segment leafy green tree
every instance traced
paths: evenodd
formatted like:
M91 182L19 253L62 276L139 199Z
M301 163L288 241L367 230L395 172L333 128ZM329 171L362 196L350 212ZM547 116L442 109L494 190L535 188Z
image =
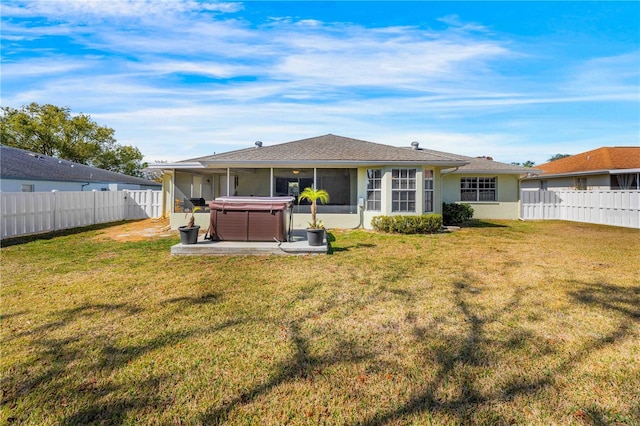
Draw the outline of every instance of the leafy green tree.
M115 131L111 128L99 125L91 120L90 116L82 113L72 116L69 108L45 104L32 103L18 109L7 107L1 107L0 124L0 143L34 152L112 171L140 177L146 164L141 161L143 157L141 153L136 147L118 145L114 136Z
M572 156L569 154L561 154L559 153L554 155L548 159L549 162L557 160L564 158Z

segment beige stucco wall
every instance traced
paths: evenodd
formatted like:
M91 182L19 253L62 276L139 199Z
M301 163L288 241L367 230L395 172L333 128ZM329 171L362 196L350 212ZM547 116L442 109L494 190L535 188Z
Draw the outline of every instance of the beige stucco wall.
M441 184L440 177L440 169L436 167L432 167L424 168L416 167L416 213L398 212L392 212L392 169L397 168L403 168L398 166L389 166L387 167L366 167L358 169L358 197L365 200L365 206L362 210L362 226L367 229L371 229L371 221L375 216L388 215L398 215L423 214L425 187L425 175L424 170L434 170L434 192L433 211L428 213L436 213L440 214L442 211L442 195L440 189ZM382 169L382 184L381 202L382 206L381 211L366 211L366 170L371 168L378 168Z
M170 216L170 221L171 229L176 229L180 226L185 226L189 221L190 213L172 213ZM204 232L206 231L209 225L210 216L208 212L204 213L194 213L195 220L195 224L201 226L201 231Z
M317 214L318 219L322 221L327 229L342 229L355 228L360 226L360 214ZM310 214L294 213L293 218L293 229L306 229L311 219ZM180 213L172 213L170 217L171 228L175 230L180 226L186 225L189 220L190 214ZM208 212L206 213L195 213L195 224L201 226L201 230L204 234L209 225L210 216ZM368 227L365 228L370 228L370 218Z
M519 186L518 177L514 175L458 174L451 174L441 177L439 168L433 168L435 173L434 180L434 213L442 213L442 201L450 203L460 201L460 176L480 176L497 177L498 200L494 202L470 202L474 210L474 217L480 219L516 219L519 215ZM366 211L366 170L373 167L358 167L357 192L357 200L363 199L364 207L358 207L355 214L318 213L318 218L324 223L327 228L353 228L359 226L370 229L372 217L383 215L412 214L392 212L391 188L392 169L399 166L375 167L382 169L382 211ZM239 179L238 189L243 185L242 192L255 193L263 192L270 179L265 172L260 172L256 179ZM423 169L418 166L416 174L416 198L417 214L422 214L422 208L424 204L424 176ZM295 228L306 228L310 218L310 214L296 213L293 222ZM174 229L186 223L188 219L184 213L172 213L171 218L171 224ZM208 176L204 174L202 195L207 200L214 198L211 194L219 193L222 189L211 190L212 186L205 183ZM196 222L206 229L210 217L205 213L196 213ZM172 174L168 174L163 183L172 189ZM172 193L165 209L169 210L174 197ZM211 178L212 182L219 180ZM168 196L170 191L165 191Z
M493 202L465 202L473 207L474 211L474 218L479 219L517 219L519 216L519 183L518 176L514 175L479 174L467 173L463 174L457 173L452 173L442 177L442 200L446 203L460 202L460 177L497 177L497 200Z

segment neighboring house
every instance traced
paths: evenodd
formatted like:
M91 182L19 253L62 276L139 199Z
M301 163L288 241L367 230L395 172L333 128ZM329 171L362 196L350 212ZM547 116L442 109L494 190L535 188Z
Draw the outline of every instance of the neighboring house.
M542 174L522 179L522 190L579 190L640 189L640 146L629 146L627 147L604 147L549 162L535 167L543 172Z
M149 167L163 170L164 211L171 214L171 223L174 228L185 223L185 213L194 209L194 199L210 200L220 196L296 196L306 187L313 186L327 190L330 196L328 205L318 205L318 214L326 226L332 228L370 227L371 219L379 215L442 213L442 202L468 202L474 207L476 218L516 219L519 214L519 176L536 170L492 161L486 158L473 158L421 148L416 141L408 147L397 147L348 138L329 134L317 137L269 146L257 141L254 147L168 164L156 164ZM295 205L294 210L294 228L305 228L309 219L309 205ZM207 227L208 215L195 213L198 223Z
M104 191L161 189L161 184L144 179L92 167L4 145L0 145L0 190L6 192L48 192L53 190L62 191L86 191L95 190Z

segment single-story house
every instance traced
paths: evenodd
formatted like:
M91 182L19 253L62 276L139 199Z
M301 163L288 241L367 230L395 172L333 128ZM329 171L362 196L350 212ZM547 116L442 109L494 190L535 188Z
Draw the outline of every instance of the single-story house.
M318 205L318 216L328 228L370 228L373 216L404 214L441 213L443 203L463 202L471 204L476 218L515 219L519 214L520 176L536 170L494 161L488 158L473 158L422 148L417 141L406 147L392 146L328 134L323 136L266 146L257 141L253 147L172 163L156 164L149 167L163 170L164 211L170 216L172 228L185 224L187 213L196 210L196 222L206 228L209 220L206 206L198 205L198 201L209 200L222 196L262 197L297 196L304 188L312 186L326 190L331 197L327 205ZM295 228L305 228L310 218L310 205L296 203L293 214Z
M6 192L47 192L55 190L60 191L89 191L93 190L104 191L161 189L161 183L92 167L73 162L4 145L0 145L0 190Z
M640 189L640 146L625 146L623 147L604 147L556 160L537 166L542 173L536 176L530 176L523 179L522 184L522 190L597 190Z

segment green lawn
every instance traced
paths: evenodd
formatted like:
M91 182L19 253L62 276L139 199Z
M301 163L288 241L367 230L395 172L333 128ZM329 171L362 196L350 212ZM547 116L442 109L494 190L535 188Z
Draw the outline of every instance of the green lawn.
M1 357L2 403L0 423L31 424L322 424L356 425L407 424L640 424L640 234L638 230L563 222L492 222L450 234L418 236L383 235L365 231L332 231L332 254L326 256L212 257L172 257L169 253L178 236L123 243L103 238L99 228L11 245L1 248Z

